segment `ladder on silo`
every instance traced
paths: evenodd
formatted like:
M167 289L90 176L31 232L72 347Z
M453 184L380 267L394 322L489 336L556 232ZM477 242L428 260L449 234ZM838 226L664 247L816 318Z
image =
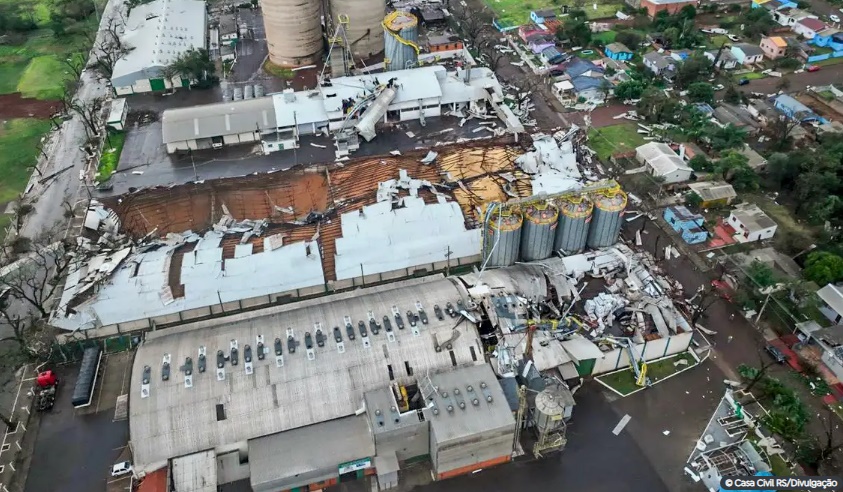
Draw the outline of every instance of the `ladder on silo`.
M350 21L349 16L345 14L337 14L337 26L333 35L330 39L330 45L327 59L332 68L332 76L345 76L350 74L355 67L353 58L350 52L350 44L347 37L347 31ZM326 65L324 65L319 77L319 83L323 82ZM340 63L334 63L334 57L340 57ZM341 69L343 73L336 73Z

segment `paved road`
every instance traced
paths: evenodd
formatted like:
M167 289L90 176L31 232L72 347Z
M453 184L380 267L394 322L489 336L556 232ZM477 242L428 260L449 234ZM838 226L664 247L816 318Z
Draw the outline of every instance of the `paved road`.
M805 72L798 74L790 74L783 77L790 83L785 92L792 92L803 91L809 86L821 86L840 82L843 77L843 63L839 64L823 66L818 72ZM747 92L758 92L768 94L773 94L779 91L779 85L781 82L782 78L772 77L767 77L762 79L752 80L746 85L738 87L740 91Z

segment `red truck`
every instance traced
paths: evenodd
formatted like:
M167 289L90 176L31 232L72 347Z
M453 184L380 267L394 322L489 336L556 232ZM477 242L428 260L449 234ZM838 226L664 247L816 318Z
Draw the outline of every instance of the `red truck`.
M54 406L59 380L51 369L38 374L36 381L36 385L34 389L35 399L35 408L39 411L48 411Z

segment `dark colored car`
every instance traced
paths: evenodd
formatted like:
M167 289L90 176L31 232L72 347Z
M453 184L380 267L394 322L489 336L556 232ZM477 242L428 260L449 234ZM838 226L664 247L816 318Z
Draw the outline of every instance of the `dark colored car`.
M745 78L741 78L738 83L739 86L741 86L749 84L749 79Z
M768 344L765 348L766 350L775 361L781 364L787 362L788 358L781 350L774 346Z

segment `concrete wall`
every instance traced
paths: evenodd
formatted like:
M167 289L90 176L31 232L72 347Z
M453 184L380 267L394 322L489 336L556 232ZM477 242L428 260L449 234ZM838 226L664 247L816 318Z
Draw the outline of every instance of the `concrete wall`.
M451 260L416 266L408 268L373 274L368 274L363 276L329 282L329 288L336 290L340 290L348 288L369 285L375 283L396 279L412 276L420 271L429 273L435 271L444 271L450 265L451 268L478 263L483 259L481 255L459 258L452 258Z
M431 456L434 472L437 476L446 475L457 470L467 473L474 467L480 467L486 462L499 460L504 456L508 457L511 455L514 436L514 426L507 426L464 439L446 443L439 443L432 428L431 433Z
M636 344L635 350L639 355L643 352L645 361L653 360L687 351L690 345L693 333L689 332L651 341L641 344ZM624 349L617 349L604 353L604 357L596 360L592 374L597 375L625 368L630 367L630 363L627 351Z
M410 459L430 454L430 446L429 421L420 422L416 425L386 432L377 432L375 435L375 441L376 449L381 450L383 449L394 450L397 458L400 463Z
M217 455L217 476L219 485L245 479L250 478L250 470L248 460L241 464L241 454L239 450L221 455Z

